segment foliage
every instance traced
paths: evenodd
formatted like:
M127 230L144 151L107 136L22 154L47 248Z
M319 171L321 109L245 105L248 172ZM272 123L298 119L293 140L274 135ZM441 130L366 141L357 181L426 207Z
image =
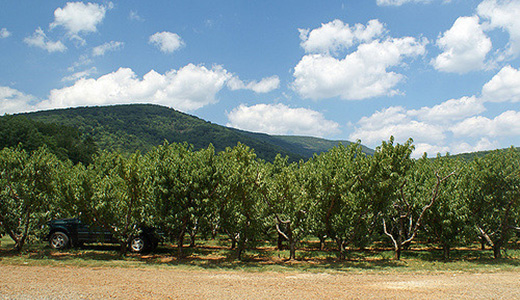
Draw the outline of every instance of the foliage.
M462 161L445 157L439 157L434 160L428 160L422 159L421 162L429 171L424 173L428 178L426 180L431 187L434 183L434 173L445 174L455 171L456 173L445 180L442 187L439 191L436 203L427 212L424 223L425 227L425 236L431 239L442 246L443 250L443 256L446 261L450 256L450 251L453 247L467 243L470 235L469 221L470 215L468 203L463 196L462 191L462 174L466 174L465 165Z
M147 163L139 151L128 157L115 153L109 153L103 152L89 168L94 179L82 182L93 185L84 187L94 192L86 197L76 198L80 201L88 200L85 202L80 202L77 206L85 208L82 212L85 218L111 232L121 242L121 253L126 253L126 247L130 242L131 237L139 234L138 230L139 226L150 222L149 195L149 175L145 167Z
M493 248L495 257L500 259L501 255L501 249L511 237L512 232L511 227L516 227L520 214L519 206L520 202L520 152L516 149L512 148L505 152L495 151L482 158L477 158L468 166L462 191L470 209L471 222L479 236Z
M0 153L0 225L7 234L12 238L15 243L14 248L21 251L27 239L38 233L38 229L49 219L51 210L56 206L55 200L57 177L60 167L59 160L45 148L41 148L30 155L24 150L4 148Z
M265 170L264 179L257 185L261 185L261 192L264 200L268 207L268 213L271 217L272 227L276 228L278 235L278 249L282 248L282 239L289 243L290 253L289 259L295 259L296 244L308 233L310 220L309 210L312 202L305 194L302 185L303 176L296 163L288 164L288 158L278 155L272 164L267 164Z
M6 148L0 151L0 234L7 234L12 238L17 249L22 249L26 240L36 236L44 222L52 218L77 217L110 231L119 240L123 254L130 239L137 234L140 225L154 225L175 243L179 253L193 251L185 249L185 237L190 236L190 246L195 246L196 240L227 236L224 241L241 261L260 244L278 239L279 250L288 243L290 259L296 259L296 252L309 248L308 239L318 237L321 246L336 247L340 258L351 257L357 250L375 245L393 245L397 259L416 240L441 246L444 258L448 259L454 246L470 245L479 238L493 247L497 259L513 240L513 233L519 230L520 172L520 152L515 149L494 152L487 156L468 162L447 157L411 159L412 141L397 145L392 138L376 149L373 156L365 155L359 143L336 147L299 163L290 162L290 158L279 155L271 163L258 159L253 149L240 143L219 153L211 146L199 149L187 144L165 143L142 155L139 151L129 154L105 151L94 157L91 165L61 161L45 147L31 152L20 149Z
M264 222L265 204L260 201L260 188L258 183L263 177L263 169L260 165L253 150L246 146L239 143L236 147L227 149L219 154L219 167L220 181L218 195L221 225L222 230L226 233L237 247L237 259L243 259L242 255L245 249L256 242L264 230L265 223Z
M73 127L92 138L101 150L114 151L122 153L131 153L138 151L145 153L166 141L170 143L187 143L194 146L194 150L206 149L211 143L217 152L223 151L228 147L233 147L239 142L253 148L259 158L269 161L273 161L277 154L289 157L289 161L297 161L310 158L314 152L323 152L339 143L321 139L306 137L302 137L295 141L292 137L272 136L265 134L248 132L230 128L211 123L190 115L179 112L173 109L151 104L138 104L136 105L124 105L97 107L85 107L42 111L24 114L27 118L41 122L59 124ZM309 148L309 145L323 145L317 148Z
M56 155L61 160L70 160L74 163L82 162L84 164L88 164L92 162L92 157L98 152L97 147L92 137L81 134L79 130L73 127L49 123L36 122L24 116L6 116L0 117L0 149L8 147L19 147L27 151L32 152L43 146L47 147L49 151Z
M303 167L305 179L305 194L309 201L314 203L309 208L313 221L311 227L314 235L322 239L326 236L336 241L341 259L343 259L346 245L353 243L360 246L367 242L366 236L367 222L369 222L369 201L360 188L363 174L367 171L368 161L359 144L352 144L347 147L340 144L327 152L317 155Z
M158 219L155 224L165 229L165 234L177 243L179 251L182 251L183 243L185 234L189 232L193 239L200 226L208 226L208 222L205 218L210 212L209 208L211 199L215 192L216 187L215 174L216 173L214 151L212 147L194 152L191 147L186 144L171 144L165 143L149 153L149 161L151 177L151 185L154 209L154 217Z

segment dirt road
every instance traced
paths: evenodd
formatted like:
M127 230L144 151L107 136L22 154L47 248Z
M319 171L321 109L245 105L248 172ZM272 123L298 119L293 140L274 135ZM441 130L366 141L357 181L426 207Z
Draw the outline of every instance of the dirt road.
M192 271L167 269L55 267L21 266L0 266L0 299L300 299L495 299L520 299L520 274L515 272L485 273L457 273L453 272L430 274L390 273L341 274L287 273L253 273L237 271Z

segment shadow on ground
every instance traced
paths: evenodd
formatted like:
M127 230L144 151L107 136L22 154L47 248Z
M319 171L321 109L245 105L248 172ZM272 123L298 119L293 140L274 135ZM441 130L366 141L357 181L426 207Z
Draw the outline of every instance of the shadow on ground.
M330 249L322 250L311 248L297 251L297 260L288 260L289 253L285 250L279 251L271 247L264 247L246 251L241 261L237 259L236 251L223 246L208 246L184 247L181 254L176 247L169 245L163 245L159 247L152 253L137 254L129 253L123 255L119 254L120 247L116 245L95 244L62 251L57 251L43 245L33 245L20 253L6 248L0 248L0 259L15 261L20 258L26 261L31 261L42 264L48 264L54 262L63 262L67 264L111 266L128 263L161 266L186 266L212 270L237 270L260 271L264 270L331 271L345 272L356 270L360 271L367 270L381 271L414 270L423 265L429 265L432 270L438 269L438 265L446 265L446 269L455 268L475 269L481 267L503 268L520 267L520 260L517 255L499 259L493 259L491 250L465 249L454 249L451 253L451 259L444 260L442 250L433 248L408 250L403 253L402 260L393 260L393 252L389 249L379 249L357 250L348 251L344 260L338 259L336 252ZM460 267L461 262L467 267Z

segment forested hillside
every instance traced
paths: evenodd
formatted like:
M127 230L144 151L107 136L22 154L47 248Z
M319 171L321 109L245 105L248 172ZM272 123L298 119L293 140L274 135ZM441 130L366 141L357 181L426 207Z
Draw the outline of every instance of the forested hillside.
M84 135L81 131L74 127L52 123L46 123L34 121L24 116L5 116L0 118L0 149L7 147L16 147L30 152L34 151L43 146L45 146L60 159L69 159L74 163L81 162L85 164L92 162L92 156L98 152L97 146L92 138L88 135Z
M345 145L351 144L347 141L329 141L317 138L301 137L272 136L265 134L248 132L225 127L211 123L190 115L179 112L173 109L155 105L141 104L143 105L120 105L116 106L75 108L44 111L22 114L26 117L39 122L60 124L77 128L81 132L91 137L96 143L100 150L105 150L132 153L137 150L146 152L165 141L181 143L186 142L193 145L195 149L206 148L211 143L217 152L236 145L240 142L254 149L259 158L272 161L279 152L283 156L288 156L291 161L310 158L315 153L320 153L326 151L341 142ZM370 149L363 147L365 153L372 153Z

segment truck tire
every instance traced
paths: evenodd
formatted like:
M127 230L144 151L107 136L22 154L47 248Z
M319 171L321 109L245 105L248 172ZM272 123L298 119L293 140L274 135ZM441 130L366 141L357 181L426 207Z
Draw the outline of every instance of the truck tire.
M68 248L70 244L70 239L67 234L59 231L58 232L54 232L51 236L49 242L51 248L58 250L60 250Z
M132 238L129 244L129 248L131 252L137 253L141 253L146 251L149 245L148 240L146 239L142 236L139 236Z

